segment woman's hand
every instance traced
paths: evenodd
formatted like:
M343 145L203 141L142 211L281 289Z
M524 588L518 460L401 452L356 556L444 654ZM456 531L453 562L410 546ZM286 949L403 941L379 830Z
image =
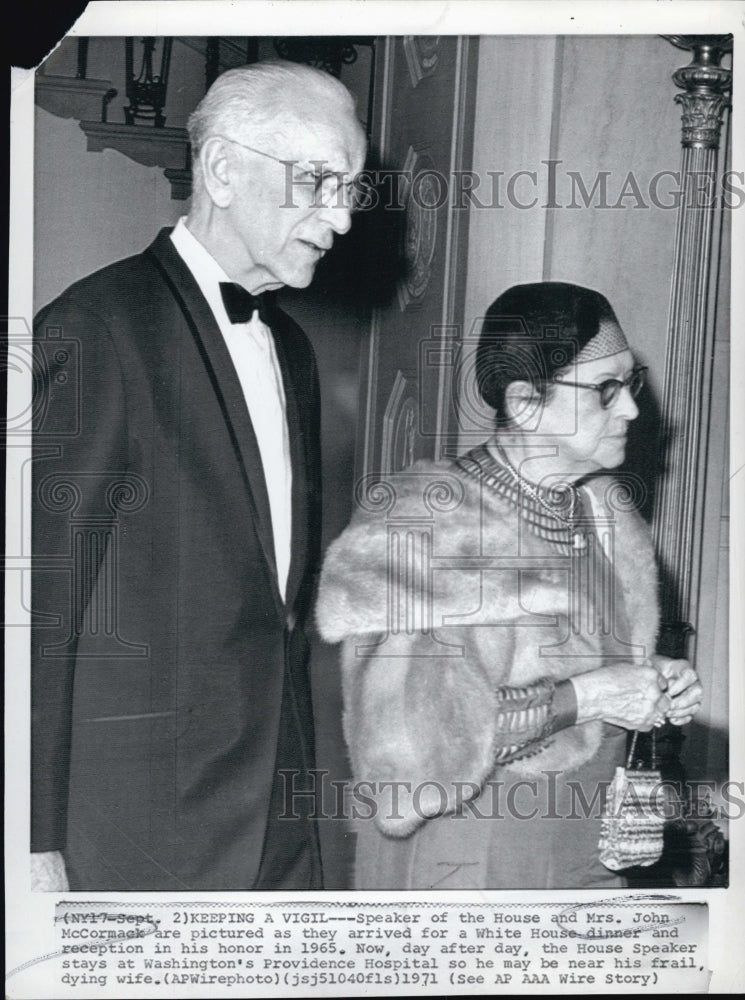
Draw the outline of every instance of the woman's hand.
M670 682L656 667L651 665L637 666L627 662L623 662L573 677L572 682L577 696L577 724L598 719L631 730L647 731L664 720L674 705L667 689Z
M681 726L691 721L700 708L703 696L703 688L694 669L686 659L673 659L661 655L655 654L649 658L652 665L668 683L666 692L671 699L671 706L666 715L668 721L675 725Z

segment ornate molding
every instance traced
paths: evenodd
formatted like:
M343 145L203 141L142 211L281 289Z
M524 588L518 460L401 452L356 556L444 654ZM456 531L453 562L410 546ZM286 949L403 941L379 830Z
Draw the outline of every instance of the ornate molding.
M89 79L82 79L64 76L39 74L35 78L35 103L46 111L62 118L93 119L98 118L105 122L108 103L118 94L109 80Z
M703 96L697 93L678 94L675 99L682 107L683 136L682 143L687 148L706 148L715 149L719 147L720 134L724 111L729 107L729 98L723 95L713 95Z
M712 250L717 211L714 200L701 205L699 185L700 177L716 183L722 116L729 102L726 93L731 83L731 72L719 65L723 55L732 49L732 36L695 36L666 36L676 46L693 51L693 62L672 74L675 84L686 89L674 99L683 106L681 169L684 191L677 216L663 404L668 439L660 444L660 480L654 508L653 525L663 576L661 595L663 626L660 648L671 655L683 655L692 620L701 558L700 507L706 459L702 449L709 421L711 360L714 331L708 305L711 284Z
M433 163L428 156L418 153L410 146L403 169L405 181L406 225L404 252L406 271L398 286L399 305L402 311L419 304L424 296L431 277L433 260L437 243L438 211L440 204L441 189Z
M164 127L160 128L92 121L80 121L80 127L86 134L88 152L98 152L108 148L116 150L142 165L160 167L171 184L173 199L181 200L189 196L191 189L191 173L189 165L189 141L186 129Z
M188 137L187 129L179 128L149 128L141 126L116 123L104 123L92 121L80 121L80 127L85 132L88 142L88 151L97 152L107 148L118 150L142 165L175 168L183 168L186 164Z
M192 173L189 167L182 168L165 168L164 174L171 184L171 196L173 200L186 200L191 196L192 190Z
M681 169L683 193L677 212L663 398L664 432L659 443L659 484L653 511L653 531L661 572L661 628L657 643L658 652L678 658L687 655L690 637L696 632L698 590L701 574L703 537L702 526L707 457L703 446L709 433L714 326L708 299L712 291L714 234L721 225L721 205L713 199L701 204L699 178L706 178L712 186L716 183L721 125L732 73L719 65L723 55L731 50L732 36L666 36L676 46L693 51L693 62L673 73L673 81L685 91L674 98L683 107ZM677 885L704 885L715 870L714 854L722 840L718 830L706 834L706 828L715 826L684 796L682 802L684 820L677 839L669 838L660 870ZM653 767L659 765L664 780L686 781L679 757L683 738L678 727L667 724L654 739L642 738Z
M416 87L425 78L432 75L436 70L439 59L439 48L440 36L404 36L403 45L411 80L412 87Z
M703 96L697 93L678 94L675 99L683 108L682 118L683 126L683 145L690 148L718 148L724 111L729 107L729 98L723 95L715 95Z
M723 56L732 51L732 35L692 35L688 36L666 36L675 46L692 51L693 58L690 64L677 70L673 75L674 83L685 92L676 96L675 101L682 106L682 144L684 148L695 148L714 149L718 148L723 115L730 103L727 93L731 89L732 72L720 65Z
M416 457L417 418L417 381L398 369L383 418L382 453L381 469L386 473L400 472L412 464Z

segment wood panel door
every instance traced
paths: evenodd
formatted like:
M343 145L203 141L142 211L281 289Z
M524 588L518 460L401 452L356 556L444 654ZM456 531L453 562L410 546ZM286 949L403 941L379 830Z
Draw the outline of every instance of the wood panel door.
M374 307L369 342L363 367L357 472L359 477L377 476L399 471L420 457L439 457L454 450L453 372L461 336L465 291L468 200L463 191L467 187L472 148L477 49L477 40L469 37L406 36L381 39L378 46L371 152L375 170L377 206L387 234L380 249L391 275L387 298Z

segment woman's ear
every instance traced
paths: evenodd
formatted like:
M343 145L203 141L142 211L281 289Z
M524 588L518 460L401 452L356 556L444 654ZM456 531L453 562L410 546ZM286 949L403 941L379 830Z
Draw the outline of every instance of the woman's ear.
M527 424L531 423L535 418L539 407L542 402L542 396L529 381L514 381L509 384L505 391L505 406L510 422L515 425L527 430Z

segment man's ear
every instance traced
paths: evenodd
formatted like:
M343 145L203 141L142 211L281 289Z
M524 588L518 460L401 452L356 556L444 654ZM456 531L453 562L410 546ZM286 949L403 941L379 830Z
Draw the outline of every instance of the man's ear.
M232 164L233 151L227 142L218 136L212 136L205 141L200 151L199 157L202 176L204 186L213 202L217 207L224 208L230 204L233 196L233 182L234 172Z
M514 381L509 384L505 391L505 406L510 422L518 426L524 427L533 420L542 401L541 395L529 381Z

